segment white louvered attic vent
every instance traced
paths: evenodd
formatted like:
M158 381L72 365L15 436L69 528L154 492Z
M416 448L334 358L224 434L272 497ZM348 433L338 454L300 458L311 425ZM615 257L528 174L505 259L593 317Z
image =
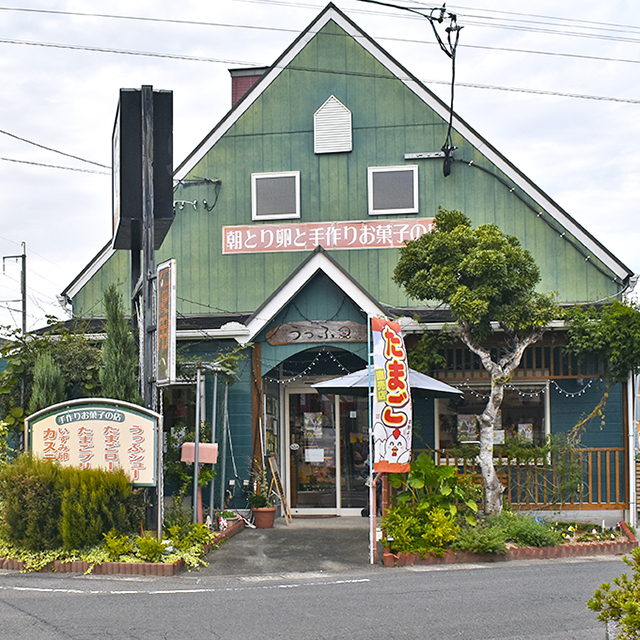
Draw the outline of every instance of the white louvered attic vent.
M352 151L352 113L332 94L314 115L314 152L318 154L327 153L348 152Z

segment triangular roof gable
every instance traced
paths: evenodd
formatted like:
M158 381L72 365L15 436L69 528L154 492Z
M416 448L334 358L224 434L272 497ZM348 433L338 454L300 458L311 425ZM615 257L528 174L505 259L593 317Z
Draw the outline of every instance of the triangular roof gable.
M369 53L446 122L449 118L449 107L443 102L334 5L330 3L276 61L262 77L182 163L176 168L175 176L179 181L187 175L217 142L252 105L302 50L328 22L333 21L360 44ZM452 126L529 197L543 208L561 228L559 233L569 234L585 247L591 255L613 272L621 285L634 273L627 267L565 211L462 119L454 113Z
M252 315L245 324L250 331L244 336L236 338L239 342L244 343L252 341L275 317L281 310L285 308L320 270L340 289L366 314L378 316L386 316L385 312L376 300L372 297L333 259L319 246L280 286Z

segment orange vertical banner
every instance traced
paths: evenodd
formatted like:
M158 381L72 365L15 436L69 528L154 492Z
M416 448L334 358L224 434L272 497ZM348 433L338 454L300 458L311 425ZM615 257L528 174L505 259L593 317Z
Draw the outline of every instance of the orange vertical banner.
M412 406L409 379L409 370L406 351L399 323L380 318L372 317L371 322L373 349L374 381L373 406L373 468L375 472L408 472L410 468L412 441Z

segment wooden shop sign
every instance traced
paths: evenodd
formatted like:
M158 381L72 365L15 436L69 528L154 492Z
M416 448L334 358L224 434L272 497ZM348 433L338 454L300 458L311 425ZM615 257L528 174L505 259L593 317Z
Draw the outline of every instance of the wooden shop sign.
M283 324L276 327L269 332L266 337L267 342L272 345L278 345L304 343L367 342L367 329L365 324L352 321L301 321Z

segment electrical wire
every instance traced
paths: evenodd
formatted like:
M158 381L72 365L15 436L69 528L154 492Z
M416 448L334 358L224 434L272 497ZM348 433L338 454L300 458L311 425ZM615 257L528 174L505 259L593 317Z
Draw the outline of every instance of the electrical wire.
M153 57L180 60L208 62L212 62L235 65L250 66L258 66L259 63L243 61L176 54L147 52L128 50L114 49L103 47L92 47L84 45L76 45L56 43L50 43L34 41L29 41L0 38L0 43L54 48L61 49L116 54L134 56Z
M84 169L61 166L22 160L20 160L4 157L0 157L0 160L10 162L30 165L42 167L47 168L52 168L64 170L88 173L92 174L105 175L111 175L111 172L107 172L101 171Z
M57 150L43 145L18 136L9 132L0 129L0 134L8 136L18 140L43 149L83 162L91 164L104 168L111 169L109 166L89 160Z
M69 16L91 17L159 23L256 30L271 32L299 33L298 29L280 27L239 24L156 18L111 14L87 13L38 9L33 9L6 7L0 7L0 11L18 11ZM470 48L523 53L535 55L548 55L638 64L640 60L615 58L557 52L551 52L465 44L461 44L461 48ZM374 40L383 40L399 42L433 44L419 40L376 36ZM599 24L592 21L578 20L574 18L556 18L544 16L532 16L546 18L550 20L565 21L570 22L574 27L576 23ZM616 27L615 31L622 32L629 30L633 32L640 32L640 27L619 25L611 23L601 23L611 27ZM349 12L379 15L389 17L388 13L376 11L366 11L351 9ZM307 8L321 8L319 4L317 7L281 2L281 6L295 6ZM408 16L400 14L392 17L397 18L419 19L414 15ZM165 54L155 54L135 51L135 55L148 55L152 57ZM201 58L192 58L198 61L216 61L215 59ZM512 13L514 12L494 11L498 13ZM274 0L268 0L268 4L274 4ZM250 67L251 63L239 63ZM555 32L559 35L565 35L561 32ZM185 55L184 59L193 59ZM531 14L513 14L515 15L531 15ZM46 47L46 43L38 43ZM109 52L117 53L117 49ZM461 6L457 9L467 9Z

